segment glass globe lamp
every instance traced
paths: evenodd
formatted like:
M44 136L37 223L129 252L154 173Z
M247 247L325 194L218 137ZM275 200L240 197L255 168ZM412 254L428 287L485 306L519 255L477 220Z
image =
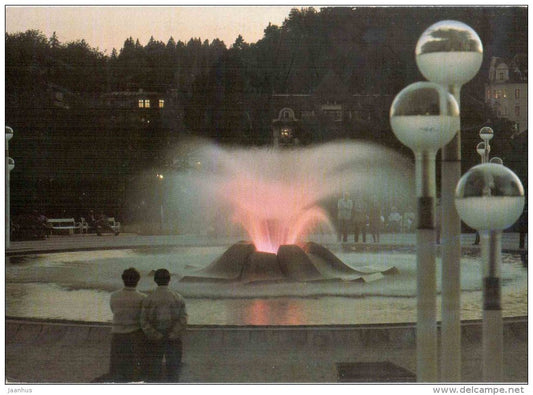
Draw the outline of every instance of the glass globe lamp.
M481 159L481 163L485 163L486 161L487 148L487 144L485 142L481 142L477 144L476 148L476 152L480 155Z
M459 128L460 120L459 107L454 97L438 84L430 82L418 82L405 87L393 100L390 111L390 122L394 133L399 140L415 152L434 152L451 141Z
M494 135L493 129L489 127L483 127L482 129L481 127L479 134L480 138L484 141L488 141L492 139Z
M520 216L523 210L525 202L524 189L520 180L512 171L503 165L492 163L486 163L473 167L460 179L455 191L455 202L457 210L462 220L469 226L477 230L502 230L511 226Z
M421 73L429 80L446 86L453 85L462 85L472 79L478 72L482 63L483 53L483 47L480 38L474 30L464 23L451 20L444 20L431 25L421 36L418 41L415 50L416 62Z
M5 127L6 141L8 141L13 137L13 133L14 133L12 128L7 126Z

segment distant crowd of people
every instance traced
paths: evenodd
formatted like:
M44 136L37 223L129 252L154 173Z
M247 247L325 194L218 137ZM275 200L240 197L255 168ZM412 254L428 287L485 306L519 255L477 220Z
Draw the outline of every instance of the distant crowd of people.
M353 231L354 237L354 242L358 242L360 234L363 242L366 242L366 237L367 233L371 235L373 243L379 242L380 234L383 231L391 233L408 232L413 232L415 225L415 212L410 208L402 214L394 205L386 216L377 202L373 202L367 206L362 202L358 201L354 202L346 191L337 203L338 241L347 242L349 234Z

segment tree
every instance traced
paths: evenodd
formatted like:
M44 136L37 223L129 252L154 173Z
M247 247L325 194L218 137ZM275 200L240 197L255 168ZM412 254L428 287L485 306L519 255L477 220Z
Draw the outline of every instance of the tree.
M57 49L61 47L61 43L60 43L56 33L55 30L49 40L49 42L50 48L55 49Z

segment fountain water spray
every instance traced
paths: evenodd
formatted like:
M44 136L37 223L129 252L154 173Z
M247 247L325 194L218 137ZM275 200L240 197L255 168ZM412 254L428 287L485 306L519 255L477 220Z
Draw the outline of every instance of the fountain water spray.
M189 216L197 222L202 218L207 219L215 217L217 211L224 210L223 216L228 217L243 228L259 251L276 253L280 245L295 244L319 226L325 226L329 233L334 229L326 205L335 202L344 191L349 191L353 200L381 205L393 198L396 205L407 204L411 198L410 176L412 165L408 159L391 150L373 144L348 141L342 141L313 147L285 150L266 148L224 148L208 143L199 143L191 150L195 169L175 175L175 191L173 198L181 213Z

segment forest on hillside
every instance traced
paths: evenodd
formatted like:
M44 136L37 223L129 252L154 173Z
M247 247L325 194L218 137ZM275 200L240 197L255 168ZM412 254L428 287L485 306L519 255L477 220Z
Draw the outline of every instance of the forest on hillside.
M263 37L255 43L246 43L240 35L231 45L216 38L211 41L194 38L182 41L169 37L165 42L152 38L143 46L136 37L126 37L122 47L107 54L93 47L83 39L64 43L59 41L60 31L48 37L35 30L5 35L5 79L6 123L15 129L15 137L9 145L17 165L14 171L14 205L50 204L56 189L65 185L80 184L54 203L54 207L78 204L83 190L102 190L100 202L118 201L129 179L147 166L165 166L165 157L158 154L170 145L178 144L182 135L205 137L221 143L248 145L264 145L270 142L272 117L270 105L274 93L312 94L328 73L335 73L349 94L395 95L408 84L423 79L416 66L414 52L418 37L433 23L447 19L459 20L469 25L480 35L484 48L484 62L479 74L462 89L462 121L464 130L477 130L488 122L499 123L483 103L484 85L491 56L510 57L527 52L527 7L367 7L294 8L282 24L265 26ZM184 117L176 117L171 106L166 106L160 120L138 130L132 125L109 125L99 120L110 115L94 110L102 94L120 91L136 91L140 89L174 94ZM355 129L343 137L353 139L364 138L402 149L392 134L375 134ZM50 107L50 89L59 90L69 97L69 110ZM81 147L91 160L75 161ZM510 125L498 125L502 133L511 133ZM116 185L122 185L116 193L111 192Z

